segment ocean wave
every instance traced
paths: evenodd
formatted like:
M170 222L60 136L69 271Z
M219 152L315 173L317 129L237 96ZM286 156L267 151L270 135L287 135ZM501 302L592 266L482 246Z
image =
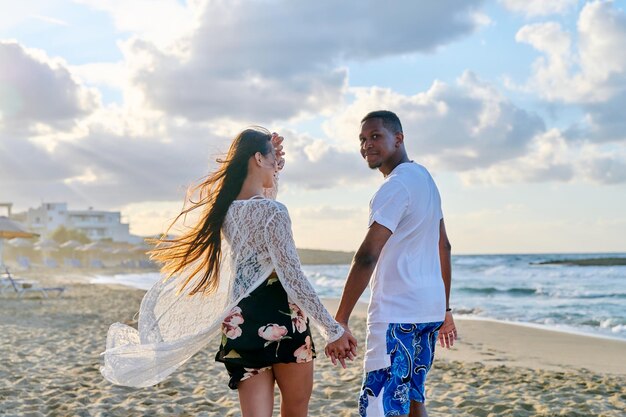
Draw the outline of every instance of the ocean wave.
M541 287L537 288L518 287L508 288L486 287L459 287L458 291L471 294L482 295L499 295L522 296L540 296L558 298L567 298L593 300L596 299L626 299L626 293L595 293L583 292L576 290L565 290L561 289L547 290Z
M462 292L488 295L495 294L504 294L517 295L521 296L538 294L540 290L535 289L531 288L519 288L501 289L493 287L462 287L457 289Z
M607 294L585 294L577 295L576 298L587 299L608 298L626 299L626 294L622 293L609 293Z
M322 287L339 288L343 288L343 287L345 283L345 279L337 279L326 277L322 277L315 280L315 285Z
M477 308L455 308L454 310L454 314L457 315L478 315L484 311L480 308L476 307Z

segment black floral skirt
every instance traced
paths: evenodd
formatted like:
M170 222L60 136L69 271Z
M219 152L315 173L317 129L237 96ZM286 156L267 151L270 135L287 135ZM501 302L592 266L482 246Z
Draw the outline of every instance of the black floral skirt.
M236 390L239 382L268 369L275 363L302 363L312 361L316 356L309 326L309 320L301 309L290 301L276 274L272 273L260 286L233 308L222 324L222 338L220 347L214 360L224 363L230 378L228 386Z

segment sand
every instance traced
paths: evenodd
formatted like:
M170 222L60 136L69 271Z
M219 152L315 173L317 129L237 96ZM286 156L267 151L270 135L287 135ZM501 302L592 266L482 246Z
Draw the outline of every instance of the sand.
M123 287L80 284L88 279L84 276L38 277L46 285L64 283L68 288L63 297L46 299L35 298L17 299L10 292L0 296L0 416L239 416L237 393L226 388L227 377L222 365L214 362L213 357L219 341L199 353L163 383L142 390L113 386L102 378L98 370L108 325L116 321L131 322L144 292ZM626 409L626 342L568 334L496 322L473 320L457 320L461 338L453 350L438 349L435 365L428 378L427 405L431 416L623 416ZM355 416L362 373L360 360L351 363L347 369L335 368L323 355L323 345L316 331L314 335L320 355L316 361L315 384L310 406L310 416ZM362 305L351 320L352 330L363 347L365 324ZM334 302L327 300L331 311Z

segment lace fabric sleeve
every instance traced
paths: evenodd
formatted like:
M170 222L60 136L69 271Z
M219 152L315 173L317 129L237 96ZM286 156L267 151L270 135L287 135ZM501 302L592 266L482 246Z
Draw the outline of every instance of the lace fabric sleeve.
M278 172L274 174L273 183L273 187L271 188L265 188L263 189L263 193L264 197L268 199L275 200L277 196L278 192L278 186L279 174Z
M304 310L317 326L325 340L329 343L339 339L344 333L343 327L336 322L321 302L314 289L302 271L291 229L291 221L285 208L275 212L267 223L265 229L265 238L273 265L284 288L291 300Z

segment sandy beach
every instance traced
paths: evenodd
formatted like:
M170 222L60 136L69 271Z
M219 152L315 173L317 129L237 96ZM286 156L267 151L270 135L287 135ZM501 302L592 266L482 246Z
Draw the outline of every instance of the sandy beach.
M163 383L143 390L112 386L100 376L99 369L107 328L115 321L131 323L144 292L119 286L86 284L89 277L83 274L46 276L30 272L42 285L61 284L68 288L61 298L42 299L33 297L18 299L8 291L0 296L0 416L239 416L237 394L226 387L227 377L222 365L214 362L213 358L218 342L199 353ZM551 331L493 321L457 319L461 338L453 350L438 349L436 362L429 377L427 400L430 416L622 416L626 407L626 342ZM361 379L361 364L358 359L346 369L334 368L323 355L323 345L319 335L314 334L319 356L316 362L315 385L310 407L310 416L354 416ZM363 305L352 320L351 327L363 348L365 324ZM332 312L337 301L325 300Z

